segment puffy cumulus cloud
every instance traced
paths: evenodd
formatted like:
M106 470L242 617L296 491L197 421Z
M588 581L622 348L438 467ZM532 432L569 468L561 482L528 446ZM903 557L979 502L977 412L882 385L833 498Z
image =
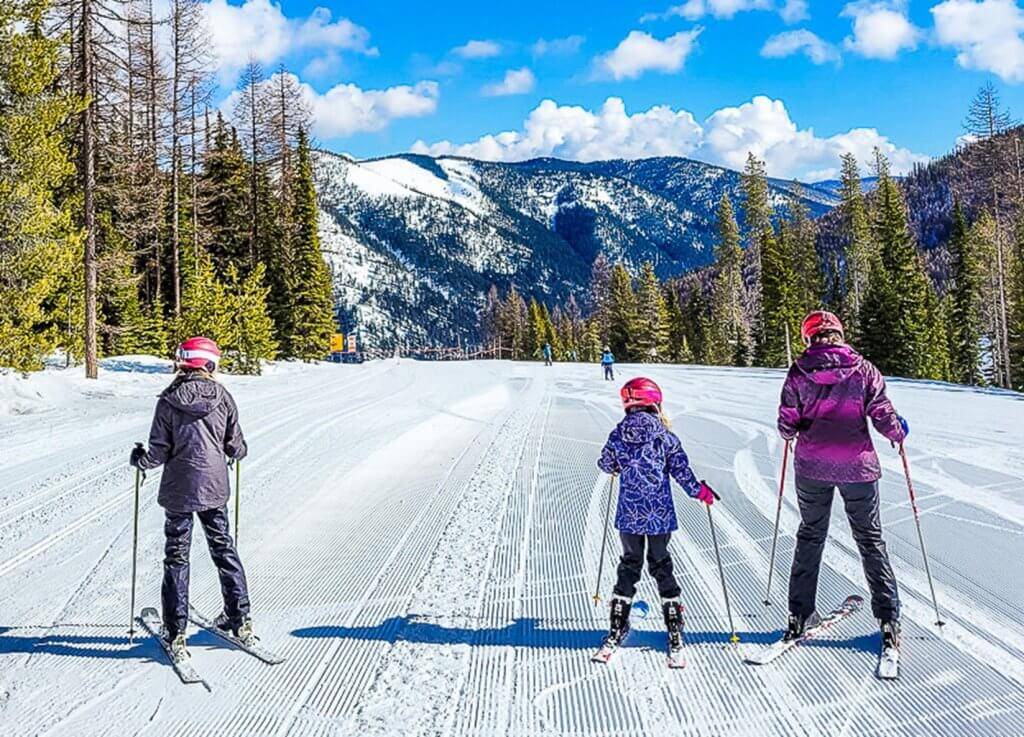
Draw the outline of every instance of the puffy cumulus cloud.
M596 78L610 78L617 81L624 79L636 79L648 71L677 72L683 67L687 58L694 49L703 28L698 27L688 31L683 31L660 40L645 32L634 30L611 51L594 59L592 75Z
M539 38L531 47L531 54L536 57L551 56L569 56L579 52L586 38L580 35L571 35L563 38L551 39Z
M822 139L811 129L800 129L791 119L782 101L759 96L744 104L717 110L701 124L687 111L659 105L630 115L620 98L608 98L598 112L575 106L563 106L547 99L531 112L520 130L484 136L473 142L460 144L444 141L432 144L417 140L411 150L432 155L457 155L496 161L518 161L545 156L587 161L616 158L632 159L668 155L686 156L740 170L749 151L765 160L770 176L814 181L838 176L840 155L851 152L862 161L869 160L876 146L888 155L895 173L903 173L928 158L897 146L873 128L857 128Z
M909 19L905 0L859 0L844 6L841 15L852 19L853 33L845 39L844 46L849 50L868 58L887 60L895 59L902 50L912 50L916 48L923 34Z
M221 82L226 85L233 84L239 72L251 59L269 66L298 50L312 50L321 52L327 60L340 51L349 51L375 57L379 52L370 43L370 34L366 29L344 18L333 21L331 11L319 6L307 18L289 18L284 14L280 5L269 0L246 0L240 5L234 5L225 0L210 0L205 7L207 27Z
M491 58L502 54L502 48L500 44L494 41L486 40L471 40L461 46L452 49L453 54L465 59L474 59Z
M447 141L430 144L417 140L412 151L437 155L457 155L499 161L517 161L543 156L555 156L574 160L587 161L615 158L639 158L663 155L685 155L691 153L700 142L701 129L691 114L685 111L675 111L667 106L655 106L644 112L627 114L622 99L609 97L599 111L594 112L578 106L563 106L550 99L542 101L528 116L521 131L509 131L485 136L474 142L460 145Z
M1005 81L1011 83L1024 81L1024 11L1012 0L946 0L930 9L934 19L936 40L940 44L957 50L956 62L964 68L992 72Z
M719 19L730 19L740 12L759 10L776 10L786 23L800 22L808 17L808 0L782 0L780 5L776 0L687 0L683 4L672 6L662 13L648 13L641 17L641 22L678 17L693 21L709 16Z
M780 33L770 37L761 49L761 55L766 58L782 58L802 53L816 65L821 65L827 63L838 63L842 60L839 51L834 45L825 41L809 30L801 29Z
M486 85L480 90L484 96L508 96L528 93L535 87L536 79L532 71L526 67L507 70L502 81Z
M412 85L399 85L380 90L365 90L351 83L337 84L322 94L293 74L286 73L300 90L305 106L311 111L313 132L317 137L326 139L343 137L362 132L372 132L384 129L395 119L427 116L435 112L440 94L438 84L433 81L422 81ZM236 90L221 103L221 110L231 111L241 92ZM262 84L272 89L277 79L275 75Z

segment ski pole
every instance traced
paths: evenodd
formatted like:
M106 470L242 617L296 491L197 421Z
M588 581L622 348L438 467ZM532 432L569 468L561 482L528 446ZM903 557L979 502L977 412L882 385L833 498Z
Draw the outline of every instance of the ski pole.
M712 514L711 506L707 504L707 511L709 523L717 564L720 576L727 616L731 632L730 643L738 643L740 639L736 631L733 620L730 603L719 546L717 540L717 536ZM711 490L715 499L720 501L721 497L713 490Z
M597 581L593 597L594 605L597 606L601 600L600 592L608 533L608 525L610 513L612 494L614 487L614 482L617 475L613 474L610 479L609 483L605 517L604 521L603 536L600 557Z
M771 601L770 596L777 545L782 503L785 485L785 480L791 443L792 441L787 439L785 443L782 465L780 476L778 497L770 559L768 579L765 599L762 603L766 606L771 606Z
M240 501L240 460L236 460L235 463L235 542L236 548L238 543L239 529Z
M945 623L941 618L932 577L930 571L929 560L926 552L917 504L915 490L911 478L908 459L903 442L899 443L899 453L901 457L917 532L934 609L936 616L936 624L940 629Z
M139 516L139 510L140 488L143 477L142 470L136 467L134 492L133 536L132 570L131 581L129 636L129 645L133 645L135 630L135 611L136 597L137 563ZM142 443L136 443L136 448L143 448Z

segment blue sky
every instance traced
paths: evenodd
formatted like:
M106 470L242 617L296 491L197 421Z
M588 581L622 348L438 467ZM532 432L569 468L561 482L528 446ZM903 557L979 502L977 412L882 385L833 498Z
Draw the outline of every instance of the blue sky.
M514 160L542 154L584 159L673 153L738 167L749 149L766 159L772 175L815 179L833 175L839 153L851 150L864 160L876 144L885 148L899 171L926 157L947 153L960 135L964 109L979 85L993 80L1010 109L1024 113L1024 10L1015 0L862 0L853 3L792 0L649 0L637 3L570 0L524 0L508 5L447 1L309 2L305 0L209 0L211 31L220 60L221 95L228 93L241 62L251 54L271 70L281 63L303 83L315 117L315 134L321 146L365 158L412 150Z

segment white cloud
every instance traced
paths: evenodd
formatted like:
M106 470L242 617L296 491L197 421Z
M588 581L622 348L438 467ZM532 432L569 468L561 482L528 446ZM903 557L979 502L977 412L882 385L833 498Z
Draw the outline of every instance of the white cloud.
M551 56L568 56L577 53L583 45L585 38L580 35L571 35L563 38L551 39L538 39L531 47L531 54L536 57Z
M470 40L466 44L452 49L452 53L464 59L473 59L490 58L500 55L502 51L501 45L494 41L486 40Z
M291 18L285 16L280 5L270 0L246 0L240 5L234 5L225 0L211 0L206 6L206 17L211 47L217 60L218 74L223 85L233 84L239 72L251 59L265 65L270 65L299 50L319 50L326 56L339 51L350 51L375 57L379 52L369 44L370 34L366 29L344 18L333 20L329 9L318 7L305 19Z
M839 51L834 45L825 41L809 30L800 29L781 33L770 37L761 49L761 56L768 58L781 58L802 53L816 65L828 63L838 63L842 60Z
M873 128L857 128L825 138L818 137L812 129L798 129L781 101L759 96L739 106L720 109L699 124L691 113L661 105L629 115L621 98L609 97L597 112L574 106L563 106L546 99L531 112L520 130L483 136L476 141L459 145L446 140L432 144L417 140L413 152L437 155L458 155L489 160L517 161L546 156L586 161L616 158L632 159L666 155L687 156L736 169L743 167L748 151L766 160L769 175L811 181L838 176L839 156L848 152L867 162L876 146L888 155L895 173L904 173L925 157L895 145Z
M385 129L394 119L426 116L435 112L440 93L438 84L433 81L422 81L412 85L400 85L381 90L364 90L351 83L339 84L321 94L293 74L287 72L299 89L312 116L313 133L319 138L326 139L343 137L362 132L373 132ZM230 111L241 92L235 90L221 105L222 110ZM276 75L265 81L263 85L273 85Z
M678 17L693 21L709 16L719 19L732 19L737 13L759 10L776 10L787 24L801 21L808 17L808 0L781 0L781 5L775 0L686 0L686 2L671 7L660 13L648 13L641 17L641 23Z
M594 59L594 76L602 78L610 78L618 81L624 79L636 79L647 71L676 72L682 69L688 56L694 49L702 28L698 27L688 31L679 32L661 41L647 33L634 30L611 51Z
M531 91L535 87L536 79L532 71L526 67L507 70L502 81L484 86L481 91L485 96L505 96L525 94Z
M993 72L1006 82L1024 82L1024 11L1012 0L946 0L930 9L934 18L936 39L940 44L957 50L956 62L963 68Z
M909 19L905 0L860 0L847 4L843 9L841 15L852 19L853 34L845 39L844 46L849 50L868 58L887 60L895 59L902 50L915 50L923 34L921 30L912 24Z

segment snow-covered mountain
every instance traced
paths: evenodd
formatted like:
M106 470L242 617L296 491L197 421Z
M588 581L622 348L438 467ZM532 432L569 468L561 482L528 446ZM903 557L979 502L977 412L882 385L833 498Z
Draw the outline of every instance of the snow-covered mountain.
M315 163L323 248L334 273L344 329L357 329L364 346L416 345L474 340L477 312L491 283L504 290L512 283L525 294L553 303L584 289L594 257L600 252L634 267L650 259L663 279L712 261L716 204L724 191L739 201L740 176L737 172L682 158L582 163L544 158L521 163L491 163L460 158L405 155L362 161L327 152L316 152ZM831 190L805 186L797 193L817 216L837 203ZM798 184L774 180L770 182L773 200L779 207L797 191Z

